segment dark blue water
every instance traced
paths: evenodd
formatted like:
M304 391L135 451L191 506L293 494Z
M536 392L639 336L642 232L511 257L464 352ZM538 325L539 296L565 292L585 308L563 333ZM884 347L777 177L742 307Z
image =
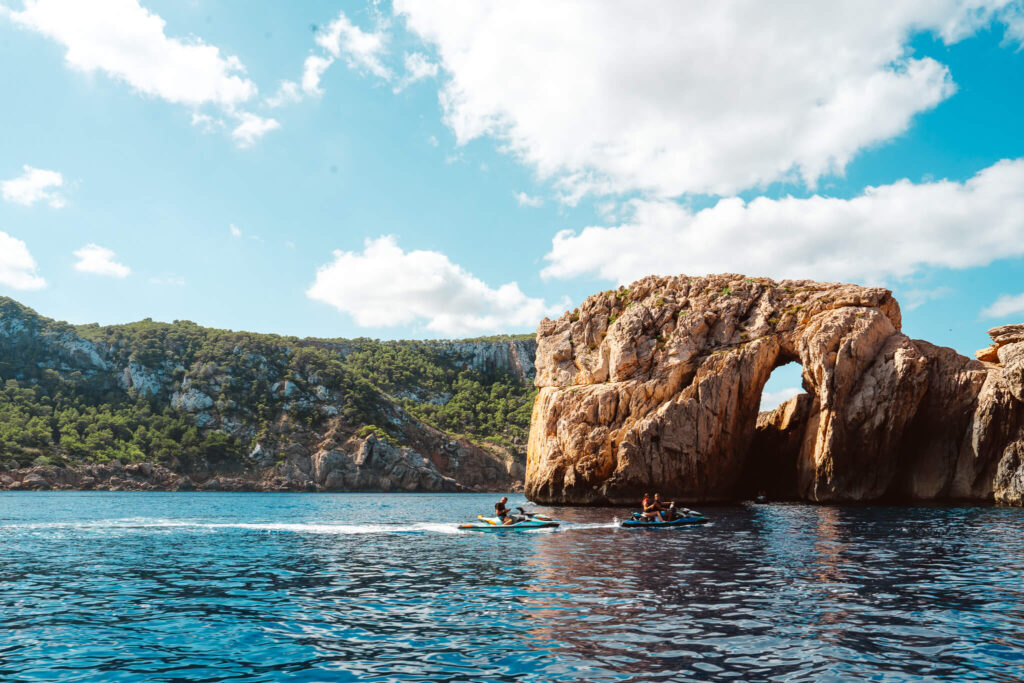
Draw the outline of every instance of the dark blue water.
M1015 680L1024 677L1024 510L991 508L818 507L790 505L708 508L713 524L679 530L621 530L610 523L623 509L546 509L569 523L557 530L499 535L455 531L455 524L490 510L496 496L155 493L64 493L0 493L0 679L98 681L347 681L564 681L946 679Z

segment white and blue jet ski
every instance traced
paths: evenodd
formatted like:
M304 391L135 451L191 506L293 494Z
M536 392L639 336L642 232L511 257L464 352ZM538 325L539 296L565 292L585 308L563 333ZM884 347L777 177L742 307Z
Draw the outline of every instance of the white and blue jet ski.
M481 514L476 518L480 521L458 525L460 530L470 530L488 532L518 531L558 527L560 523L547 516L525 511L521 508L517 508L519 514L511 515L513 522L505 525L500 518L494 517L486 517Z

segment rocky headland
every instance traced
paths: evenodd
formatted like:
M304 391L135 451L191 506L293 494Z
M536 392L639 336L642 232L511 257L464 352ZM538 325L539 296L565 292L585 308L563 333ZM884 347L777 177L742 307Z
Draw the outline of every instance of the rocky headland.
M626 287L593 295L577 309L539 325L535 400L527 456L526 495L541 503L632 504L649 488L688 502L735 500L765 489L772 497L824 502L964 500L1024 505L1024 324L991 329L992 345L972 358L902 334L900 306L887 289L808 281L780 281L727 274L704 277L646 277ZM762 390L773 369L794 361L801 365L804 392L770 412L758 414Z
M161 323L146 321L124 326L74 326L50 320L11 300L0 298L0 490L84 489L145 490L388 491L411 492L521 490L525 469L525 446L534 371L535 340L513 337L458 341L414 342L302 339L207 329L189 322Z

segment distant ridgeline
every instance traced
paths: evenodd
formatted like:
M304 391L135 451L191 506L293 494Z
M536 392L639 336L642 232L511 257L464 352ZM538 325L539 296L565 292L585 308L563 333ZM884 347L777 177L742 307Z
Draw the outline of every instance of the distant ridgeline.
M512 489L522 485L532 403L536 344L532 334L456 341L402 341L302 339L204 328L187 321L75 326L47 319L9 298L0 299L0 488L123 488L315 490L412 490Z

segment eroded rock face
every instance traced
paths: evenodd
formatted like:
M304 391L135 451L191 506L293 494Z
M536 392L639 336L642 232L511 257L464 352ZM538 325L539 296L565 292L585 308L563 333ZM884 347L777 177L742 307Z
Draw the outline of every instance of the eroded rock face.
M476 486L468 486L443 472L430 460L412 449L390 444L371 434L364 438L351 438L342 444L311 454L303 445L292 443L283 450L283 459L265 470L256 471L244 469L235 473L216 472L200 463L185 475L163 466L146 463L90 465L75 469L49 466L40 466L8 471L0 475L0 489L19 490L101 489L114 490L297 491L373 491L396 492L444 492L474 490ZM461 455L470 466L480 454L468 450ZM492 472L470 472L469 476L485 480ZM457 444L452 448L453 454L460 452L461 445ZM460 463L447 463L458 472Z
M579 309L539 325L536 385L541 389L534 407L527 466L526 495L542 503L632 503L646 488L691 501L731 500L737 496L758 422L758 406L763 386L774 368L792 361L801 362L806 395L794 403L786 420L779 416L776 462L794 464L792 489L797 497L815 501L867 501L886 497L1012 500L1004 491L1021 481L1004 450L1022 435L1021 407L1024 367L1024 325L993 329L994 348L985 355L999 362L986 364L902 335L899 305L888 290L848 285L720 275L701 278L647 277L627 287L589 297Z

